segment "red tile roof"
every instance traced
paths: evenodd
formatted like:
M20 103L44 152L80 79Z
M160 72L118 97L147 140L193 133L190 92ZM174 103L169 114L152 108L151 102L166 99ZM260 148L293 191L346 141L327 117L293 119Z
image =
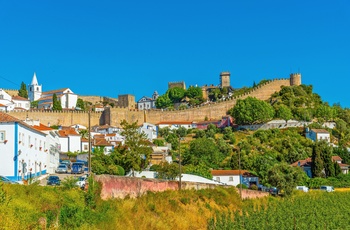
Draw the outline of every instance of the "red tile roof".
M242 175L246 173L250 173L246 170L212 170L211 172L213 176L223 176L238 175Z
M61 137L74 136L74 135L77 136L81 136L74 130L76 129L67 129L63 130L59 130L58 133Z
M307 165L312 163L312 159L310 157L303 160L300 160L291 164L291 166L302 166Z
M60 93L64 93L62 92L66 90L69 88L63 88L61 89L54 90L43 92L42 94L44 95L49 94Z
M25 101L29 101L29 99L24 98L20 96L14 96L13 95L12 100L18 100Z
M327 130L323 129L311 129L313 132L318 133L329 133Z
M333 162L336 161L342 161L342 158L338 156L332 156L332 160Z
M53 130L53 129L40 123L39 126L34 125L33 128L40 131L48 131Z
M17 122L26 127L30 129L39 133L47 135L44 133L43 133L29 125L23 121L20 120L14 117L2 112L0 112L0 123L5 122L3 123L7 122L11 123L13 122Z

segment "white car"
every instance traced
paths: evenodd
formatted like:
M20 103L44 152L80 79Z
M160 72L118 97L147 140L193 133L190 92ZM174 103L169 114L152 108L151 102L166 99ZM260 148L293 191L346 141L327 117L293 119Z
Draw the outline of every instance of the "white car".
M85 176L81 176L79 177L77 182L76 183L77 186L81 188L84 188L88 177L86 176L88 175L83 175Z
M309 190L310 189L306 186L297 186L296 189L299 190L303 191L304 192L308 192Z

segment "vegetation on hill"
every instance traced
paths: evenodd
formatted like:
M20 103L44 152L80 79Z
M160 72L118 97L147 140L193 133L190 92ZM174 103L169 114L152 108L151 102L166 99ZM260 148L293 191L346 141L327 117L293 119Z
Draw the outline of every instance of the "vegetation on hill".
M224 213L219 213L208 221L208 230L229 229L269 229L273 230L294 229L348 229L349 225L348 217L349 213L348 207L350 204L350 192L340 192L328 193L319 191L304 193L300 192L289 198L285 199L281 199L270 197L265 199L255 200L249 200L245 201L242 209L236 211Z
M203 98L203 94L201 88L196 86L191 86L186 90L182 88L178 87L174 87L167 90L165 94L159 96L156 101L155 103L157 108L167 108L172 107L175 105L174 104L183 102L185 100L188 105L191 106L200 104L204 101Z

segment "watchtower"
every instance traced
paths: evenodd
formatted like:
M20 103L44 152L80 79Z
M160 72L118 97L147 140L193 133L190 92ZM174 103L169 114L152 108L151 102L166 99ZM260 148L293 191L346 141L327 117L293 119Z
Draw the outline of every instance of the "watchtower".
M228 87L230 87L230 72L221 72L220 75L220 82L221 88Z
M301 74L299 73L293 73L291 74L290 75L290 85L292 86L297 85L297 86L301 85Z

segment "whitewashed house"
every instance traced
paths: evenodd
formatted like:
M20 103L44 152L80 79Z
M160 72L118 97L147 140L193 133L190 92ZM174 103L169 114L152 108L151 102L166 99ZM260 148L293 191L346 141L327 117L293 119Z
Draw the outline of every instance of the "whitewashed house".
M0 111L1 111L5 112L14 110L15 107L15 103L12 102L12 97L2 89L0 87Z
M20 120L5 113L0 112L0 151L1 155L0 168L0 175L4 175L13 180L18 181L25 179L33 178L42 174L46 174L47 170L47 156L45 152L46 146L46 134L37 130L31 126Z
M137 106L138 110L147 110L156 108L155 102L159 96L158 92L156 90L151 97L143 96L142 98L137 101Z
M213 170L211 171L213 178L213 180L227 185L236 186L241 183L245 185L249 188L253 184L257 186L259 185L259 181L258 177L250 173L246 170Z
M46 165L47 173L51 174L55 173L55 171L59 164L59 149L60 143L59 136L53 131L55 130L51 128L42 124L41 124L39 120L34 120L26 119L24 122L31 126L35 129L46 134L46 145L44 149L44 151L46 155Z
M158 127L156 125L149 123L143 123L142 126L140 126L138 130L140 134L141 133L144 133L147 137L148 140L152 141L157 138L158 134Z
M73 128L69 128L67 129L57 130L54 132L58 135L60 142L59 152L63 154L69 152L79 152L83 151L81 149L82 146L81 141L81 135Z
M306 128L306 133L305 131L306 138L308 138L314 141L325 141L329 143L330 141L330 134L327 130L323 129L312 129Z
M15 110L21 110L19 109L28 110L30 109L30 100L19 96L13 96L12 99L12 101L15 105Z
M187 121L163 121L156 124L158 127L159 128L163 128L167 127L172 130L175 130L181 127L183 127L187 129L189 129L193 128L195 124L193 122Z

